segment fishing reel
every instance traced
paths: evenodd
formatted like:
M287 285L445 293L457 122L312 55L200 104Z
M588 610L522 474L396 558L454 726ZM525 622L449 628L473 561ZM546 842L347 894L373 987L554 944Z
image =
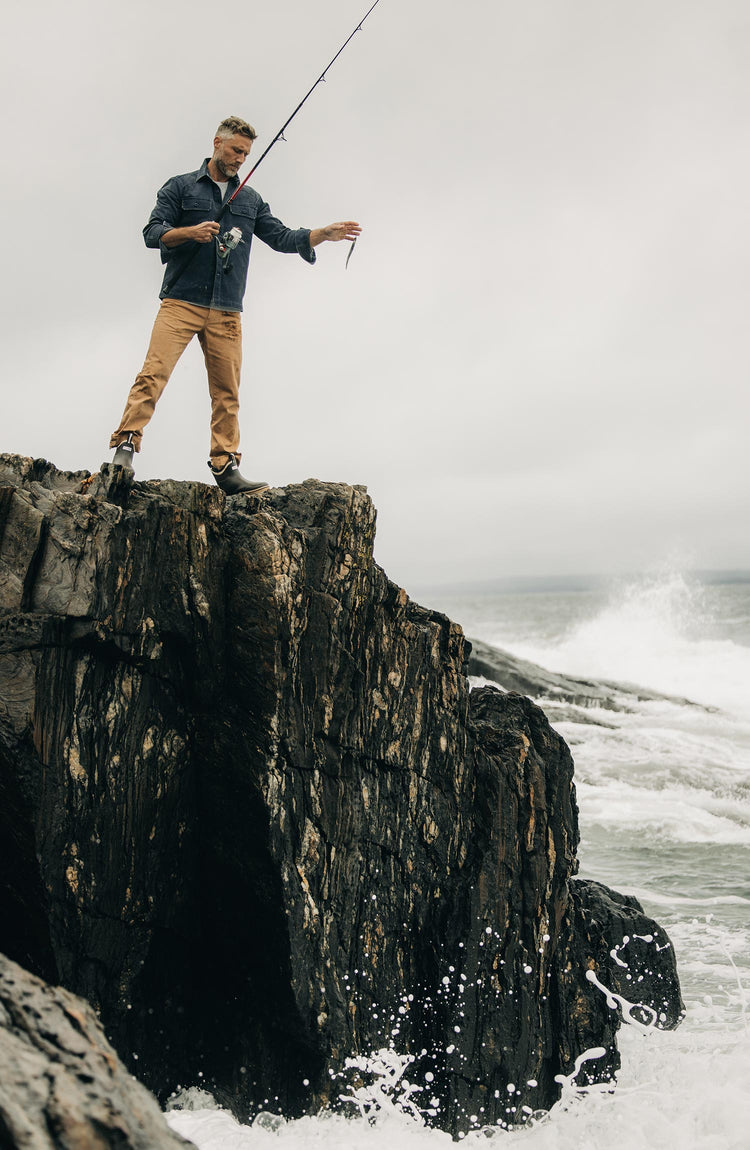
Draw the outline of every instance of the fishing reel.
M240 228L235 227L227 231L217 238L218 250L227 271L229 264L229 258L232 252L237 248L240 243L244 242Z

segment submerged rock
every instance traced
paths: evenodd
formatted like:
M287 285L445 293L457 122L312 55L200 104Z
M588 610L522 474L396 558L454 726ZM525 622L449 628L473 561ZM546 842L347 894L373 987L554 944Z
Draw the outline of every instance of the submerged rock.
M118 469L97 475L61 473L45 462L0 455L0 862L0 947L35 972L90 999L127 1064L163 1099L178 1086L204 1086L242 1118L262 1110L301 1114L338 1100L347 1058L390 1046L414 1058L410 1078L427 1086L424 1107L432 1121L455 1134L478 1124L515 1123L556 1101L559 1074L569 1074L586 1045L607 1046L607 1057L593 1073L607 1079L616 1065L616 1016L586 971L607 983L611 968L573 884L578 833L571 753L536 705L520 695L468 687L466 640L449 618L414 604L372 560L375 512L364 488L310 481L252 498L230 498L201 483L134 483ZM618 934L617 895L613 898L606 939Z
M587 723L599 723L579 711L575 715L571 708L598 708L619 712L632 712L638 709L638 704L651 701L672 703L676 705L698 707L702 710L711 710L685 698L660 693L632 684L606 680L589 680L556 673L480 640L470 639L469 674L493 681L507 691L517 691L543 702L545 711L551 717L554 710L556 721L573 721ZM599 724L607 727L606 721Z

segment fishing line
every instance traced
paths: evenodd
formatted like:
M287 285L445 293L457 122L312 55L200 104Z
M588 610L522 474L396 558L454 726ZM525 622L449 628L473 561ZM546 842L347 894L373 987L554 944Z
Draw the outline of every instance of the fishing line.
M232 195L221 208L218 218L220 220L232 201L246 184L275 144L280 140L285 140L284 132L320 83L325 81L326 74L354 37L379 2L379 0L375 1L344 43L339 49L329 63L263 152L257 161Z
M354 37L379 2L379 0L374 0L374 2L345 41L334 55L320 75L270 142L256 162L234 192L222 205L216 218L217 222L221 220L234 199L250 179L271 150L279 140L285 140L284 133L293 120L320 83L325 82L326 74ZM170 284L171 291L191 262L198 249L197 244L192 253L188 255L182 267ZM346 259L345 269L347 268L356 243L356 238L352 243Z

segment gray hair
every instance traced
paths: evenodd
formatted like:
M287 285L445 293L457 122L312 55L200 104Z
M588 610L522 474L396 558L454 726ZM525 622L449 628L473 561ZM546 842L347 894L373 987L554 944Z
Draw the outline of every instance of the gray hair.
M236 134L247 136L251 141L257 139L257 134L254 128L244 120L235 116L230 116L223 120L219 125L216 132L216 136L226 140Z

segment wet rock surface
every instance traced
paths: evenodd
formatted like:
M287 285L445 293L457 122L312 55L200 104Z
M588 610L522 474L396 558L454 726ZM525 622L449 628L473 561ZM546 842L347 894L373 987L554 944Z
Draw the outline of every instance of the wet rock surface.
M202 1085L242 1118L261 1109L300 1115L338 1099L346 1058L390 1045L416 1059L409 1077L429 1084L431 1121L455 1133L477 1124L513 1123L555 1102L558 1074L569 1074L585 1043L608 1047L596 1074L606 1077L616 1065L617 1016L585 971L607 984L613 967L605 943L633 918L613 894L605 932L597 935L574 876L578 835L572 760L564 742L529 698L488 687L469 691L467 640L449 618L416 605L372 560L376 514L364 488L310 481L255 497L227 497L200 483L134 483L119 469L71 475L40 461L0 455L0 948L34 972L85 996L100 1012L108 1035L128 1065L162 1100L178 1086ZM506 1085L531 1082L510 1100Z
M620 1060L616 1045L616 1033L623 1020L642 1028L675 1029L684 1016L675 955L670 939L662 927L645 915L638 901L591 880L571 881L566 928L553 973L554 989L559 1005L559 1040L564 1062L569 1065L578 1053L600 1047L604 1052L584 1063L576 1080L580 1084L607 1080L619 1069Z

